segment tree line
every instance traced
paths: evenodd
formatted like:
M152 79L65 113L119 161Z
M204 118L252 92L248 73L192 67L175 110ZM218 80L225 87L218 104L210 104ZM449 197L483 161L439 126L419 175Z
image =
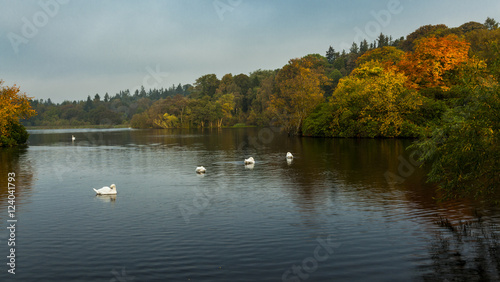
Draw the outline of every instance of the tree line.
M219 79L215 74L203 75L192 84L174 86L167 89L141 89L132 94L129 90L122 91L111 97L106 93L102 98L99 94L80 101L66 101L56 105L49 100L33 100L32 105L38 115L22 122L28 126L45 126L128 125L135 128L217 127L240 125L266 126L271 125L281 126L290 133L312 136L353 137L416 137L431 124L437 122L449 106L449 99L456 90L459 82L458 69L465 62L451 59L456 51L464 55L464 49L454 50L463 41L469 46L470 56L487 64L489 72L494 71L494 51L490 47L496 43L497 23L489 17L484 24L469 22L453 29L443 25L425 25L407 36L394 40L389 36L382 34L373 42L369 43L365 40L353 44L348 51L337 52L331 45L324 55L313 54L291 60L288 64L277 70L257 70L249 74L227 74ZM419 65L417 55L422 58L427 55L425 50L418 53L417 47L432 44L449 44L441 48L441 54L430 54L436 58L447 52L450 62L440 62L444 67L435 66L437 72L444 72L435 80L444 83L442 87L434 83L420 84L417 79L426 80L425 72L413 70L411 63ZM368 90L376 86L385 91L385 86L380 83L385 80L393 97L380 96ZM351 84L369 82L370 87L365 87L365 93ZM391 115L375 114L382 111L376 104L388 107L384 110ZM356 101L371 101L366 105L352 105ZM420 43L427 38L435 38L437 42ZM404 102L398 98L399 92L406 92ZM386 103L388 99L396 99L397 105ZM410 86L409 78L420 87ZM360 97L350 95L354 90Z
M263 126L278 126L291 135L324 137L385 138L420 138L414 147L421 152L421 158L431 166L429 179L438 183L445 193L454 196L458 190L464 193L487 194L497 190L500 180L500 151L499 147L500 103L499 92L500 70L500 24L488 17L484 23L469 22L452 29L443 24L422 26L405 37L394 40L382 33L372 44L365 41L352 44L350 49L339 52L330 46L324 55L312 54L292 59L282 68L275 70L257 70L248 74L226 74L219 79L214 73L200 76L192 85L174 85L168 89L141 89L132 94L127 89L111 97L106 93L102 99L98 94L85 100L55 104L50 101L32 100L30 105L39 115L23 121L25 125L68 126L104 125L109 126L125 124L135 128L196 128L246 125Z

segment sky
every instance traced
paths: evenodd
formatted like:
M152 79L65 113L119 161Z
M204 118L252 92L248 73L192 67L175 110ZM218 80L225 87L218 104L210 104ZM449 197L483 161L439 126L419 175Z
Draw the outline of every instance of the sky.
M324 55L330 46L339 51L365 38L372 43L381 32L396 38L407 35L421 26L429 24L443 24L453 28L470 21L483 23L488 16L500 22L500 0L465 0L360 0L356 1L318 0L166 0L162 1L96 0L44 0L30 1L0 0L0 80L4 80L4 86L18 85L28 96L60 103L65 100L86 100L88 95L113 96L120 91L128 89L133 92L142 85L146 88L165 88L180 84L194 84L196 79L206 74L216 74L219 79L226 74L248 74L259 69L279 69L291 59L314 53Z

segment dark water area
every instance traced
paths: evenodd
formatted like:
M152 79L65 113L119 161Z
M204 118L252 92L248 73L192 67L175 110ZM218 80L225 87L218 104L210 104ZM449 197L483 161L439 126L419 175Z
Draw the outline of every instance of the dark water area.
M477 201L463 200L438 202L435 187L425 181L425 169L418 166L416 152L405 150L413 140L375 139L329 139L289 137L269 128L239 128L235 129L176 130L86 129L30 131L29 147L22 149L1 149L0 221L3 227L0 233L1 281L479 281L498 280L498 244L490 237L499 232L500 209ZM114 196L96 196L93 189L115 183L119 194ZM15 275L10 273L9 259L11 238L15 239ZM476 221L481 216L481 225L469 224L465 232L458 222ZM15 173L15 190L8 188L8 173ZM195 174L195 168L201 164L208 170L204 175ZM253 166L245 165L243 160L251 156L256 160ZM291 162L285 158L287 151L295 155ZM452 225L439 224L440 218L449 220ZM13 218L8 206L13 204L15 209ZM13 193L16 202L7 202ZM15 223L15 232L7 228Z

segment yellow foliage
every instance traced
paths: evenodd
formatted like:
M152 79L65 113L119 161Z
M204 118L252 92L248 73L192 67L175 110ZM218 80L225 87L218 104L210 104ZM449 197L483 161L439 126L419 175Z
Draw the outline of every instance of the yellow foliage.
M157 126L161 128L175 128L179 126L179 122L178 118L174 115L170 115L167 113L166 113L162 116L160 116L152 121Z
M0 79L0 134L4 136L10 136L9 125L14 122L18 122L19 118L28 118L37 114L31 106L30 103L31 97L27 97L25 93L19 93L20 89L15 85L11 87L6 86L2 86L4 81Z
M337 111L335 114L337 120L334 120L334 125L342 122L338 119L356 119L356 121L366 126L372 132L377 132L370 135L378 135L388 137L394 137L399 135L404 119L404 115L415 109L422 104L421 98L414 90L410 90L405 87L406 82L408 78L404 74L396 72L394 69L384 69L381 62L371 61L360 66L353 71L351 75L340 80L336 90L329 101L336 106Z

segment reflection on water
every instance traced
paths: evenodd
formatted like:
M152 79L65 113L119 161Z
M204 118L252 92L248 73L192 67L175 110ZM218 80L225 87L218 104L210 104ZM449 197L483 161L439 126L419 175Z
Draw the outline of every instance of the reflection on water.
M103 202L107 203L112 202L110 203L114 203L116 200L117 195L96 195L96 199L97 199Z
M412 140L330 139L287 137L274 128L250 129L156 130L113 129L109 130L52 130L30 131L30 147L23 150L2 150L2 173L0 181L7 183L5 171L15 171L19 182L19 222L22 226L17 235L21 243L23 264L17 279L49 281L120 280L122 272L138 281L184 281L333 281L433 280L453 270L439 271L451 262L437 237L443 229L434 223L439 216L455 221L473 219L476 212L482 214L482 221L497 225L500 220L498 209L476 201L435 202L435 186L425 183L425 169L415 164L413 153L405 150ZM118 195L96 196L92 188L106 186L114 182L120 189ZM196 175L195 168L202 165L208 170L206 174ZM6 191L2 190L0 207L5 210ZM255 159L255 165L244 165L244 159L251 156ZM290 151L295 158L288 160L284 157ZM0 218L5 222L6 212L1 212Z
M0 190L0 215L0 220L4 220L7 216L7 206L12 204L8 204L9 186L8 176L10 172L15 174L15 181L11 182L14 186L10 186L13 188L15 199L15 206L20 207L29 202L29 198L32 192L33 179L35 174L35 171L31 161L27 157L27 148L0 148L0 184L2 187Z

